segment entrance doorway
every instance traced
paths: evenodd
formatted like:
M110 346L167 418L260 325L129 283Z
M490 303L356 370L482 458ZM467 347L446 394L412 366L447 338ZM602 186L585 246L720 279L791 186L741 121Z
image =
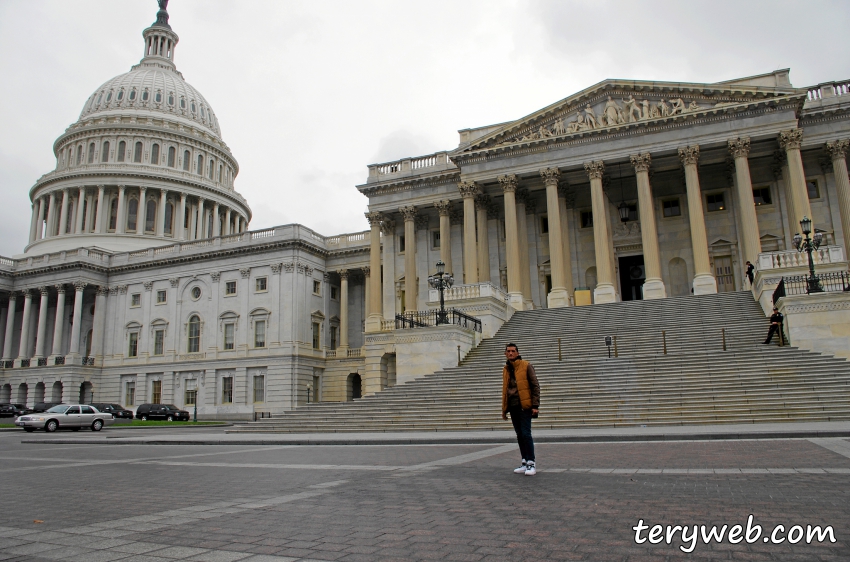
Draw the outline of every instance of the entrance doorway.
M643 296L642 287L645 281L645 276L644 259L643 255L620 257L618 260L620 277L621 295L623 301L642 300Z
M735 291L734 282L734 277L732 269L732 260L731 256L717 256L714 258L715 272L718 288L718 292L730 292Z

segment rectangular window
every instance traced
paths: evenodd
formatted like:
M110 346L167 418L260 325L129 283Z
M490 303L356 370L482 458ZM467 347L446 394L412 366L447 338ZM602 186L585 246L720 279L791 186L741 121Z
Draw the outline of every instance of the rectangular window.
M164 330L156 330L154 336L154 355L159 356L163 355L164 351Z
M320 349L320 323L316 322L312 322L312 343L313 349Z
M232 403L233 393L233 377L222 377L222 397L221 402L224 404Z
M767 205L771 205L771 195L769 187L761 187L759 188L754 188L753 191L754 202L756 206Z
M255 292L267 292L267 277L260 277L255 280Z
M549 229L548 216L541 216L540 219L540 230L541 234L545 234L549 232Z
M234 349L234 338L235 326L232 322L224 325L224 350L230 350Z
M581 219L581 228L593 228L593 216L592 211L582 211L580 215Z
M811 199L816 199L820 198L818 180L807 180L806 184L807 188L808 198Z
M225 284L225 295L227 296L236 295L237 291L237 281L227 281Z
M403 235L399 235L399 247L398 252L401 253L405 252L405 236Z
M334 326L330 326L330 349L334 351L337 347L337 339L338 327Z
M135 381L129 381L125 383L125 393L124 400L125 406L133 406L135 403Z
M156 303L159 304L163 304L167 302L167 291L165 290L158 290L156 294Z
M681 211L679 199L672 199L663 201L663 216L666 217L681 216Z
M264 388L265 381L264 380L264 375L257 375L253 377L253 402L258 403L264 402L265 397Z
M158 404L162 402L162 381L156 380L152 381L151 392L151 403Z
M139 336L138 332L131 332L129 335L129 342L128 357L137 357L138 353L138 336Z
M725 210L724 193L718 193L716 194L712 194L706 195L706 208L708 212L711 212Z
M431 245L432 249L439 249L440 247L441 240L440 239L440 233L437 229L437 231L432 231L431 234Z
M133 293L135 294L131 294L131 301L130 306L133 307L140 307L141 305L141 294L139 293Z
M331 286L330 291L331 289L331 295L330 295L332 300L338 300L339 298L339 288L334 286Z
M266 327L266 321L255 321L254 340L254 344L255 348L264 348L266 345L265 331Z
M184 404L187 406L194 406L196 403L197 393L197 389L190 389L186 388L184 396Z
M316 280L313 280L313 293L316 295L321 295L321 282Z

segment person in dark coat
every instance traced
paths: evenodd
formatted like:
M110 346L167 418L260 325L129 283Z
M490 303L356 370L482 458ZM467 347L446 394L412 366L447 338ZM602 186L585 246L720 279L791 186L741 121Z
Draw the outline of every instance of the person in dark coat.
M746 275L749 280L750 286L752 287L754 280L754 266L750 261L746 261Z
M782 337L781 331L784 318L782 314L779 311L777 307L773 307L773 313L770 318L771 325L768 333L767 338L763 343L766 344L770 344L772 338L775 333L779 332L780 342Z

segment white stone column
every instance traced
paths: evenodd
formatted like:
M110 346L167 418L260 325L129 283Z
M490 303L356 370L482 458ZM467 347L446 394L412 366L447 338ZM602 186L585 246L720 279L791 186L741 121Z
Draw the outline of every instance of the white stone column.
M468 284L476 284L479 280L477 263L478 259L476 245L475 212L475 204L474 199L480 192L478 186L473 182L461 182L457 184L463 200L463 273L464 277L461 283Z
M649 170L651 163L651 157L648 152L636 155L631 155L630 160L636 173L642 243L646 275L646 279L643 286L643 299L648 300L666 298L666 289L662 279L659 248L654 203L649 177Z
M506 252L509 304L516 310L524 310L525 306L521 283L521 266L515 193L518 187L518 178L514 173L497 177L504 194L505 229L506 233Z
M175 217L176 237L179 240L186 240L186 235L185 220L187 196L186 193L181 193L178 216Z
M78 357L80 344L81 330L81 323L83 300L83 293L86 286L86 282L74 282L75 291L75 295L70 345L70 347L68 355L72 357Z
M207 238L207 233L205 217L205 201L203 198L199 198L198 203L197 222L196 235L196 239L202 239Z
M413 311L417 310L418 277L416 267L416 226L415 222L417 214L415 206L407 206L398 208L404 219L405 245L405 311Z
M370 225L370 269L376 272L375 279L370 281L369 294L369 304L366 323L366 332L378 332L382 330L383 323L381 289L381 245L380 232L382 216L381 212L371 212L365 213Z
M444 262L447 272L452 272L451 231L450 215L451 203L449 200L441 200L434 204L439 213L440 229L440 259Z
M489 251L488 216L489 199L481 193L475 199L475 223L477 226L477 240L476 244L477 254L478 282L490 282L491 278L490 274Z
M794 232L799 232L800 222L804 216L812 219L812 214L808 197L808 193L800 149L803 133L802 129L797 128L780 132L779 137L780 146L786 153L790 178L790 192L794 202L794 208L796 213L795 222L791 227Z
M566 188L562 186L559 190L559 210L561 222L562 240L562 244L564 259L564 278L565 286L569 295L571 304L575 302L573 299L575 286L573 280L573 275L571 255L570 228L569 212L567 206Z
M371 268L370 266L366 266L362 268L364 276L364 307L367 313L367 319L368 317L368 313L371 309L370 302L371 304L371 287L370 283L371 275L370 277Z
M29 243L35 242L36 238L36 228L38 221L38 217L40 204L37 199L32 206L32 210L31 225L29 239Z
M77 206L75 216L75 224L73 234L79 234L83 232L84 210L84 204L86 197L86 188L82 186L78 189Z
M91 356L102 362L103 348L102 350L104 336L106 309L106 299L108 292L108 288L104 286L100 286L97 290L96 297L92 337Z
M341 357L345 357L349 346L348 321L349 321L348 300L348 288L349 270L338 270L341 282L340 289L340 330L339 353Z
M583 164L590 180L595 258L595 263L597 271L597 286L594 292L594 304L616 302L616 289L614 283L611 250L611 240L609 234L607 204L602 182L604 167L604 161L594 161Z
M123 185L119 185L118 188L119 191L117 209L115 234L122 234L126 232L127 221L125 209L125 195L126 187Z
M42 360L45 356L45 349L47 326L47 316L49 300L49 294L48 287L44 286L39 287L40 296L39 311L36 332L36 344L34 358Z
M156 224L156 230L155 235L162 238L165 234L166 210L167 202L167 191L164 189L160 189L160 197L158 214ZM172 236L174 236L174 228L172 224ZM172 221L174 220L174 216L172 216Z
M217 237L221 236L221 222L219 214L219 203L215 201L213 208L212 214L213 228L213 237Z
M842 139L826 143L825 149L831 159L835 178L840 218L843 232L844 249L845 257L850 253L850 177L848 177L848 171L846 159L846 154L850 145L850 140L846 139Z
M49 238L55 236L56 203L56 193L54 191L49 193L49 197L47 219L44 238Z
M147 207L146 202L146 194L147 188L141 185L139 195L139 204L137 214L136 234L141 236L145 233L146 217L146 211Z
M231 235L231 210L228 206L225 211L224 231L223 235Z
M20 360L29 359L28 350L29 341L32 295L32 291L28 289L23 290L24 300L24 305L18 355L15 361L20 362Z
M748 156L750 148L750 137L735 138L728 141L729 150L734 159L736 174L737 200L740 213L741 233L741 240L743 248L743 262L749 261L753 264L758 264L758 257L761 252L760 235L757 216L753 194L752 184L748 160Z
M15 323L16 309L17 293L13 291L9 293L8 302L8 308L6 320L6 327L4 337L4 343L2 355L2 361L11 361L15 357L13 347L14 323Z
M515 195L515 200L517 211L518 245L520 249L519 255L520 259L520 275L521 291L523 294L524 304L524 308L529 310L534 308L531 290L530 267L527 210L526 204L528 195L528 190L524 188L519 188Z
M707 242L707 238L698 170L699 146L689 146L678 150L679 156L684 166L688 205L689 209L689 218L695 273L693 284L694 295L717 293L716 281L711 271Z
M543 179L546 191L549 242L550 264L552 280L552 287L547 299L548 308L569 307L569 294L565 277L563 238L558 191L558 184L560 177L560 172L558 168L547 168L539 171Z
M54 286L57 292L57 301L56 310L54 318L54 330L52 350L51 355L54 357L62 355L62 345L64 325L65 298L66 292L64 284L59 284Z
M38 215L35 236L35 240L41 240L44 236L43 230L46 210L45 198L43 196L38 198Z
M98 193L96 213L95 230L96 233L103 233L107 230L108 214L108 210L105 209L105 185L97 185Z
M68 225L67 221L68 215L68 210L70 199L70 194L68 189L61 190L62 196L62 202L60 215L59 220L59 225L58 236L64 236L66 233Z

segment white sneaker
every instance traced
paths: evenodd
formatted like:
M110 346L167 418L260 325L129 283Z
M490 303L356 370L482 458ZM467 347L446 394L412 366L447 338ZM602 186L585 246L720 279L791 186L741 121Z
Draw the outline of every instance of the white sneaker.
M536 469L535 462L533 461L529 461L526 466L526 469L524 473L527 476L532 476L536 474Z
M520 467L516 468L513 472L517 474L523 474L526 472L527 468L527 464L525 460L523 459Z

